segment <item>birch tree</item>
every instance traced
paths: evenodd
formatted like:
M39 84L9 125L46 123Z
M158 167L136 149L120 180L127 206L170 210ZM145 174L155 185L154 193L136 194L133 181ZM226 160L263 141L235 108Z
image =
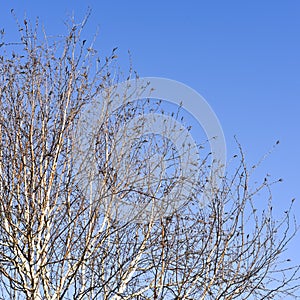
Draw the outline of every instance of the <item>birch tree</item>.
M143 121L130 127L130 132L139 130L139 135L125 152L121 146L130 121L149 112L163 113L160 102L144 97L140 101L128 102L108 114L107 106L118 97L113 88L121 77L116 64L116 49L106 58L100 59L92 44L81 37L86 20L80 23L69 22L66 34L53 39L47 36L37 23L34 28L27 19L19 28L21 40L16 43L1 42L0 71L0 299L182 299L279 299L296 294L299 284L298 267L281 258L297 228L292 211L292 203L280 220L273 217L271 186L274 182L267 179L251 187L251 172L248 168L242 151L233 159L237 162L233 172L221 179L221 186L211 191L208 204L202 207L199 202L210 176L209 154L197 163L201 166L197 182L181 177L176 167L180 159L170 140L144 131ZM159 213L158 207L163 207L162 199L171 192L175 185L186 184L191 187L189 196L175 210ZM93 103L101 108L102 117L97 119L98 110L87 112ZM265 204L265 209L257 208L257 199ZM129 71L129 79L139 80ZM92 123L88 123L90 117L95 117Z

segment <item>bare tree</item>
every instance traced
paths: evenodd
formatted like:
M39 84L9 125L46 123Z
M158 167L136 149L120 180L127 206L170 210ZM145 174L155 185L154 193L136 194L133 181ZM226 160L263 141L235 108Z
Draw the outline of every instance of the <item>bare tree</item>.
M19 27L22 38L15 51L11 50L12 45L3 41L0 58L0 255L0 299L225 299L274 299L294 295L299 285L298 266L291 266L289 261L281 261L281 256L297 229L290 207L280 221L273 217L269 179L264 180L260 186L252 186L242 150L236 158L238 162L234 172L225 176L220 187L212 190L207 206L200 206L198 200L210 178L209 156L199 162L201 169L197 183L181 177L176 166L180 157L168 139L146 132L143 121L130 127L126 126L135 118L154 111L162 114L160 102L147 99L124 103L112 112L108 110L110 103L123 96L114 93L114 84L118 82L120 74L115 66L115 50L102 62L97 56L96 50L80 37L86 21L79 24L71 21L66 35L52 40L46 34L42 40L38 23L34 29L26 19ZM174 186L190 185L190 194L176 209L158 214L166 195L173 195ZM138 130L140 135L131 141L130 148L122 147L124 136ZM262 210L256 208L257 197L266 199L266 208ZM102 109L89 111L93 104ZM161 160L151 160L158 153Z

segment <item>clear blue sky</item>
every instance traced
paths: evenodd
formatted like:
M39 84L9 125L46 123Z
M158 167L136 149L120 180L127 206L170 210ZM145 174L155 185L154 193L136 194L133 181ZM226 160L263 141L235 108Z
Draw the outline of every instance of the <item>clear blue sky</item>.
M105 56L117 45L120 62L126 73L128 65L127 51L131 50L134 68L142 76L161 76L180 81L192 87L205 97L218 116L223 128L227 142L229 157L237 150L232 136L237 135L245 150L250 165L257 161L279 139L280 143L275 151L264 163L258 174L262 176L266 171L276 178L283 178L284 182L274 188L274 202L278 211L284 210L291 198L297 197L296 213L300 222L300 96L300 2L296 0L275 1L271 0L235 1L173 1L123 1L119 0L111 1L65 1L20 1L2 1L1 6L0 28L5 27L9 37L14 39L16 31L14 21L9 11L12 7L21 20L25 13L31 18L39 16L49 34L57 34L64 29L63 22L68 14L74 14L80 21L89 6L93 9L84 35L90 38L99 25L100 33L96 46ZM300 243L300 233L297 238L291 245L289 251L295 261L300 261L296 245Z

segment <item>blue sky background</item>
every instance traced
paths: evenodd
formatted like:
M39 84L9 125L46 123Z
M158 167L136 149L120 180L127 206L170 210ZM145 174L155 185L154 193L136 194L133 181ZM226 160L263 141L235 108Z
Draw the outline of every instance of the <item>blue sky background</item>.
M119 62L125 73L128 67L128 57L127 50L131 51L134 69L142 76L159 76L181 81L198 91L209 103L217 115L222 125L227 142L228 156L232 156L237 149L233 138L236 134L244 149L250 166L258 160L280 139L280 144L258 171L257 176L263 176L268 171L274 179L282 177L285 182L274 187L274 205L278 213L286 209L291 198L296 197L295 212L300 223L300 143L299 139L300 119L300 4L298 0L273 1L269 0L263 1L200 1L119 1L77 1L22 1L1 1L0 28L5 27L8 39L15 41L17 30L9 9L13 8L20 19L26 14L30 19L39 16L49 34L59 34L65 29L63 23L68 14L74 13L79 21L90 6L93 11L83 35L90 39L99 26L99 35L96 46L102 56L108 55L114 47L118 46ZM289 254L294 262L300 263L298 247L300 246L300 233L290 245Z

